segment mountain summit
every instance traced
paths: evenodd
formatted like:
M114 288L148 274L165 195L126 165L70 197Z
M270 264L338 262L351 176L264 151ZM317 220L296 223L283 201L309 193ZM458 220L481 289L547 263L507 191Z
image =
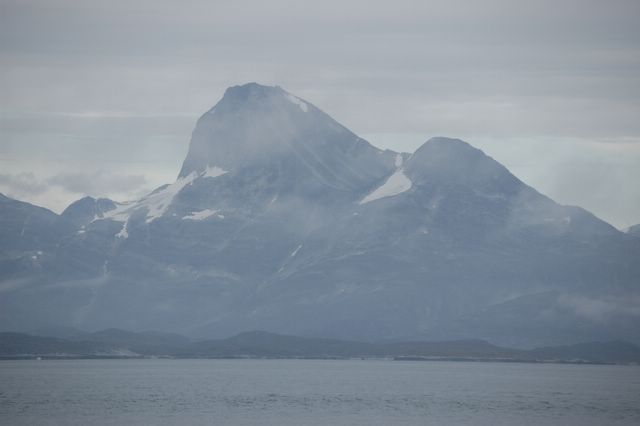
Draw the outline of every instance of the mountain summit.
M184 333L194 337L225 337L255 328L294 335L370 340L387 339L485 339L502 345L535 346L618 339L640 342L640 239L619 231L580 207L562 206L528 186L491 157L459 139L433 137L412 154L377 149L308 102L281 89L252 83L227 89L222 99L199 119L192 135L189 151L177 180L133 201L120 203L92 198L79 199L60 215L0 196L0 222L4 224L0 244L0 329L19 331L50 327L150 329Z
M285 178L304 178L308 183L347 191L361 188L390 170L394 160L392 156L376 148L357 136L311 104L277 87L271 87L251 83L227 89L221 101L200 118L193 133L189 151L179 175L182 179L193 173L202 173L208 170L242 173L247 169L274 172Z

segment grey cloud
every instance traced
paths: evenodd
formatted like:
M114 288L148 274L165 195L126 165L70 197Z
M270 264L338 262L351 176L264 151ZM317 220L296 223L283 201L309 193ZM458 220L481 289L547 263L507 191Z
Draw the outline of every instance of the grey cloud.
M0 174L0 189L13 198L22 199L32 199L48 192L57 187L68 193L97 196L108 196L112 194L140 194L147 190L148 180L144 175L118 174L106 172L102 169L91 173L79 172L60 173L48 178L41 178L30 172L25 172L13 174Z
M0 174L0 186L7 188L7 193L11 196L15 196L36 195L41 194L47 191L48 185L40 180L31 172L22 172L24 173L10 174Z
M60 113L8 114L0 119L0 133L4 141L0 146L0 160L28 163L36 159L45 162L65 162L92 166L96 168L112 168L114 164L136 163L141 167L150 163L178 166L175 159L186 155L190 131L196 121L197 115L144 116L132 115L115 116L92 114L79 115Z
M413 128L420 127L421 115L411 113L427 107L433 122L442 117L436 106L448 103L442 114L478 113L496 103L513 105L511 135L527 122L534 132L546 130L549 118L565 116L579 102L575 116L596 117L620 103L637 103L630 114L618 111L596 121L601 132L638 132L635 118L640 90L638 71L640 66L639 33L634 17L640 12L637 2L620 1L604 4L592 1L542 2L515 5L502 1L490 1L477 5L436 2L400 1L392 7L357 1L337 8L335 2L301 8L294 2L188 2L177 4L140 1L102 5L95 3L57 2L55 8L38 2L9 2L8 11L16 15L3 26L10 42L5 49L14 57L5 76L8 82L5 93L13 102L48 108L61 99L82 111L93 104L98 109L178 109L201 112L215 100L210 97L233 83L257 79L266 83L278 83L301 95L323 92L331 107L340 105L346 97L358 98L364 104L402 103L406 108L373 108L375 114L387 113L386 129L373 128L380 120L359 116L352 108L347 111L366 132L398 130L407 115ZM593 130L556 121L563 132L578 136ZM471 130L487 133L495 123L490 121L486 126L476 123ZM51 79L60 83L51 88ZM582 125L594 122L585 118Z
M59 186L70 192L81 194L100 195L110 193L127 193L136 192L148 182L144 175L115 175L101 170L91 174L83 173L61 173L49 179L48 182L53 185Z

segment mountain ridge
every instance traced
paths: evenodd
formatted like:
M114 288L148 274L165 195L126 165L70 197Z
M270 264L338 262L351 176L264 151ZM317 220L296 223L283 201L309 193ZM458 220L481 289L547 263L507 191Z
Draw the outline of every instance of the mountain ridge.
M392 358L398 360L423 360L526 362L591 363L618 364L640 364L640 347L624 341L596 342L521 350L502 347L480 340L434 341L408 341L377 343L303 337L277 334L264 331L248 331L225 339L193 341L182 336L151 333L135 333L114 329L85 334L72 339L48 337L19 333L0 332L0 359L45 357L57 359L74 358L132 358L160 356L178 358L311 358L330 359L371 358Z
M409 338L430 340L479 338L515 347L531 347L584 341L619 339L640 342L639 242L581 208L560 205L519 180L497 161L462 140L439 137L430 139L411 155L375 148L311 104L280 89L250 84L229 89L221 101L199 119L178 179L133 202L98 205L98 200L87 198L64 215L50 217L63 224L43 249L35 239L10 254L5 243L0 290L0 325L3 329L20 330L50 327L157 329L194 336L227 337L260 327L286 334L364 340ZM20 234L20 221L9 221L12 235Z

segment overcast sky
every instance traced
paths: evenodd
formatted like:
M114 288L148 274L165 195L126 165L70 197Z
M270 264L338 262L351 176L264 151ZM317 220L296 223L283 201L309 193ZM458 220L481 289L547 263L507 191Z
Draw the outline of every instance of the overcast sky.
M175 180L188 147L190 133L198 116L218 101L226 87L251 81L279 85L316 105L378 147L412 152L428 138L439 135L463 138L507 166L518 177L560 203L580 205L620 228L640 221L640 1L427 1L272 1L54 0L0 0L0 192L60 211L71 201L87 194L123 200L135 198L160 185Z

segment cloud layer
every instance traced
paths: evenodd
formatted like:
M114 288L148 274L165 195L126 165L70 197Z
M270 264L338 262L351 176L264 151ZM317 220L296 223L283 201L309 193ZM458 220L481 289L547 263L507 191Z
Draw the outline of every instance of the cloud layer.
M126 199L137 198L150 190L148 183L144 175L125 175L115 174L101 170L93 172L76 172L60 173L44 179L37 178L34 173L28 172L13 174L0 174L0 191L13 198L31 202L41 205L53 204L55 210L60 211L66 207L70 202L86 195L119 199ZM61 197L63 201L60 203L56 202Z

